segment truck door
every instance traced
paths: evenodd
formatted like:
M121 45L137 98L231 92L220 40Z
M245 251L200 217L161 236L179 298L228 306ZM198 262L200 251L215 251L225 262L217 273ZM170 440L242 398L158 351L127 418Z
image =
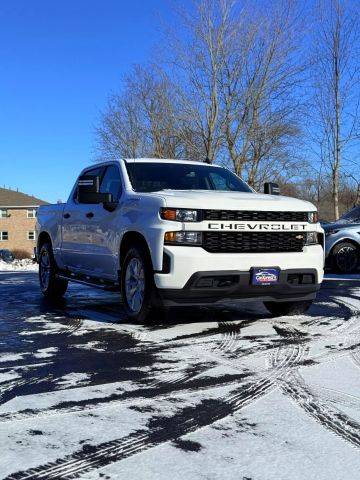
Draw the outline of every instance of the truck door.
M86 236L88 240L87 249L87 253L92 252L83 256L83 267L86 272L97 277L106 279L117 280L118 260L121 227L120 223L121 219L120 212L121 207L120 203L122 190L122 183L120 169L117 164L112 164L107 166L101 180L100 189L100 193L111 193L114 201L120 204L113 211L109 211L104 208L103 204L88 205L83 219L85 227Z
M88 237L87 226L89 218L86 215L91 211L92 205L79 203L77 199L77 188L75 188L73 193L66 204L63 211L62 226L61 256L63 264L71 270L77 273L83 273L89 262L89 256L93 255L93 238ZM91 168L84 173L102 178L105 172L105 166Z

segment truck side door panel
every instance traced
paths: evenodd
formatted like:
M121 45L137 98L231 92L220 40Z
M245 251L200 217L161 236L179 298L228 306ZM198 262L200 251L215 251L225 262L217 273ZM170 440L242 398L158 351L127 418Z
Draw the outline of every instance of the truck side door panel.
M89 238L87 230L87 219L86 215L90 210L92 205L78 203L76 196L77 192L75 188L74 194L69 199L63 211L62 226L61 256L63 264L72 271L83 273L89 256L93 254L92 250L92 238ZM87 170L86 173L94 175L103 175L105 167L98 167Z
M116 280L117 278L119 243L119 230L118 225L120 214L120 206L112 212L107 211L102 204L78 204L74 198L72 203L67 204L64 211L63 225L62 254L63 262L73 271L101 278ZM101 185L100 189L101 193L112 193L115 201L119 200L121 194L122 186L120 171L117 165L112 164L103 168ZM99 174L90 170L85 173ZM66 218L67 213L70 217Z

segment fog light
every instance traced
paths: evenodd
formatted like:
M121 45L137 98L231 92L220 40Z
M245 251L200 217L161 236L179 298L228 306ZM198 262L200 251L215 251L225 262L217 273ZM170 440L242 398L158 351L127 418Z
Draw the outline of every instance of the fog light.
M165 244L190 245L202 245L202 232L182 231L177 231L175 232L165 232Z

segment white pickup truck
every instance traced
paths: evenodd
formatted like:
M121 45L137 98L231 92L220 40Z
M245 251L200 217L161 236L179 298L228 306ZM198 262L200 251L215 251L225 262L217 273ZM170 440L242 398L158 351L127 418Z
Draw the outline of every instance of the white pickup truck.
M258 194L237 176L227 169L219 166L189 161L146 159L125 159L91 166L82 171L72 190L67 203L41 206L38 212L36 257L39 264L39 276L42 293L48 297L57 297L65 294L69 280L109 289L120 290L126 313L136 321L146 322L153 312L165 306L207 304L226 299L260 299L273 315L287 315L304 312L312 303L323 279L324 253L324 233L317 219L316 208L311 203L270 193L278 193L276 184L266 184L267 194Z

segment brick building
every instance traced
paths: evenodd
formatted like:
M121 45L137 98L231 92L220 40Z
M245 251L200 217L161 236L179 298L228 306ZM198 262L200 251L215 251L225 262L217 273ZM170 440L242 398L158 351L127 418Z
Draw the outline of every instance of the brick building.
M36 240L35 236L36 212L39 206L48 203L32 196L16 191L10 189L0 188L0 249L7 249L13 252L17 257L21 258L32 255Z

